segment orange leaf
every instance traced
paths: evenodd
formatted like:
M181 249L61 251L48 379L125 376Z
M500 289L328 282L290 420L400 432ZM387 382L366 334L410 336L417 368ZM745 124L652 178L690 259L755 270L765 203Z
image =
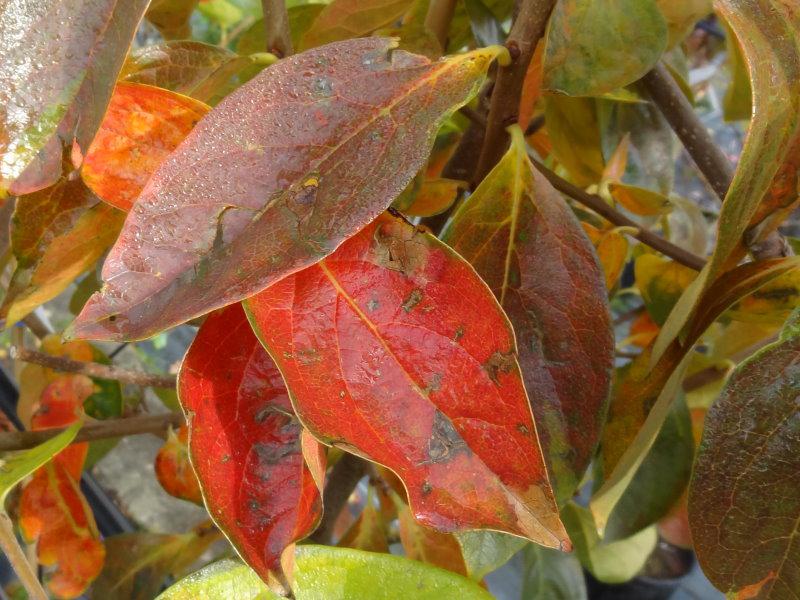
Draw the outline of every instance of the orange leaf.
M138 83L119 82L116 86L104 119L84 159L81 173L86 185L102 199L116 207L126 211L130 209L152 174L161 163L183 140L197 123L211 108L192 98L167 90Z
M188 429L186 425L182 425L177 432L171 430L168 435L168 439L159 451L155 460L155 473L160 484L169 494L175 497L202 505L203 501L199 483L189 461L188 446Z

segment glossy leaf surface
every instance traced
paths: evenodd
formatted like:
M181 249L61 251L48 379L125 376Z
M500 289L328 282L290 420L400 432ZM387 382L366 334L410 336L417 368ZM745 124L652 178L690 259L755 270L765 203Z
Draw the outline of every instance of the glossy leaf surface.
M300 45L303 50L333 42L367 35L400 19L411 6L414 0L333 0L319 13L303 36Z
M71 181L61 180L53 187L18 198L11 225L11 242L17 265L0 309L0 317L10 326L40 305L52 299L69 286L75 278L95 264L116 238L122 226L124 214L98 200L80 180Z
M667 44L667 28L665 20L654 0L562 0L556 3L548 28L545 51L543 84L545 88L575 96L600 95L635 82L656 64Z
M148 0L66 0L62 2L40 2L36 0L9 0L0 5L0 31L4 32L0 46L0 197L4 196L11 185L31 163L36 162L26 174L24 184L13 189L15 194L31 192L56 182L61 172L61 143L71 146L73 138L84 152L101 119L111 93L106 81L115 79ZM53 138L59 128L60 140Z
M446 532L484 528L510 532L550 546L568 545L558 515L517 361L513 331L493 296L469 265L444 244L395 217L384 215L345 243L334 255L310 268L286 278L245 302L255 330L282 371L300 420L318 438L391 468L404 482L414 515L423 524Z
M558 500L569 498L577 486L596 448L606 411L614 349L604 276L592 246L566 203L541 175L535 171L527 156L521 131L514 129L512 147L456 214L442 238L470 262L488 284L511 319L517 337L521 367L547 460L554 476Z
M226 559L212 564L184 578L159 595L157 600L196 600L200 598L212 598L216 600L278 600L279 596L271 592L255 572L245 565L237 561Z
M84 158L81 176L88 187L103 200L124 211L128 211L152 174L168 155L179 145L194 126L210 110L207 106L191 98L173 93L167 90L140 84L120 82L116 85L105 116L95 137Z
M277 368L252 332L241 306L237 304L209 316L200 329L185 358L180 371L178 388L181 404L187 415L190 455L210 514L244 559L265 579L269 570L277 567L281 553L287 545L308 535L315 527L321 515L322 503L315 478L305 463L301 446L301 426L293 414L287 391Z
M277 280L323 258L386 208L423 166L439 124L476 92L492 59L502 51L498 48L480 50L435 62L398 50L392 51L393 40L374 38L341 42L291 57L269 68L218 105L159 168L139 198L103 268L104 289L91 298L73 326L72 335L98 339L140 339L214 309L245 298Z
M199 504L203 503L202 495L198 481L189 461L189 456L187 444L188 440L188 428L184 425L179 428L177 432L170 430L166 441L156 456L154 468L157 479L163 488L172 496Z
M358 598L368 598L372 600L393 600L397 598L413 598L417 600L490 600L493 596L470 580L454 573L402 557L348 549L311 545L303 545L296 548L293 589L298 600L352 600Z
M689 518L696 551L704 571L719 590L752 598L791 598L800 587L800 549L797 544L800 518L800 486L797 481L800 470L800 384L800 312L796 312L783 332L781 340L765 348L736 368L719 397L709 410L690 489ZM749 586L757 586L758 593L745 596L744 591Z

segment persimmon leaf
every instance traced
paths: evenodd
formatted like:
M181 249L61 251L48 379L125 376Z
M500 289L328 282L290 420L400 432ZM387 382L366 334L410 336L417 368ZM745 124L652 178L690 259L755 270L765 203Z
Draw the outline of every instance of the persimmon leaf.
M735 369L722 392L707 414L703 436L691 482L689 500L689 520L696 551L704 572L721 591L733 594L741 591L742 597L789 598L798 590L798 564L800 553L795 541L800 531L800 492L797 475L800 470L800 413L797 409L800 396L800 311L795 311L779 341L764 348ZM756 594L744 595L744 589L752 585Z
M128 600L150 600L157 595L166 577L182 575L213 543L220 539L221 535L215 529L201 528L192 532L180 534L161 534L145 532L127 533L111 536L105 540L107 558L101 573L92 586L92 600L107 600L111 598L124 598Z
M532 544L528 544L523 553L523 565L522 569L523 585L521 597L527 599L546 598L550 600L588 600L584 574L580 564L574 553L568 554Z
M207 115L156 172L140 196L103 268L104 290L92 296L71 328L74 336L98 339L142 339L176 324L252 295L279 279L323 258L387 207L425 163L439 124L476 92L491 61L505 50L495 46L435 62L395 49L390 39L370 38L333 44L282 60L231 95Z
M547 31L544 61L544 88L574 96L598 96L635 82L656 64L667 45L667 26L655 0L562 0L556 3Z
M301 446L301 427L293 413L287 392L277 368L252 332L241 306L237 304L210 315L201 327L182 364L178 384L180 402L187 416L190 457L211 516L245 560L266 580L268 571L278 567L281 552L291 543L308 535L321 517L322 506L317 480L321 483L322 473L313 474L305 463Z
M225 559L207 566L182 579L158 596L156 600L196 600L200 598L212 598L216 600L280 600L279 596L271 592L257 574L247 566L237 561Z
M116 85L105 116L93 141L84 158L81 175L88 188L108 203L124 211L128 211L152 174L168 155L179 145L194 126L210 109L206 105L191 98L149 85L121 82Z
M406 556L411 559L434 565L451 572L466 576L467 571L460 545L453 534L443 533L422 525L417 522L408 506L404 505L398 509L399 531L400 539Z
M334 42L367 35L400 19L412 5L414 0L332 0L316 17L302 37L300 47L304 50Z
M154 465L156 477L163 488L172 496L202 505L203 501L199 483L190 464L187 444L188 440L188 429L184 424L176 431L170 430L166 441L157 454Z
M91 509L81 491L78 482L61 462L54 460L35 472L32 479L21 491L19 527L26 539L37 542L37 559L43 566L54 567L47 580L47 587L57 598L75 598L80 596L101 571L105 557L105 548L99 538L99 534Z
M437 239L392 216L384 215L345 243L332 256L303 271L286 278L247 300L245 305L256 332L282 371L299 418L318 439L368 458L393 470L404 481L413 514L421 523L445 532L485 528L513 533L552 547L569 546L560 522L518 364L513 330L491 292L464 260Z
M609 474L601 487L590 501L590 507L600 531L604 530L610 514L622 496L653 444L670 410L671 405L679 392L689 353L699 338L714 321L736 302L777 278L800 268L800 256L778 259L763 260L743 264L724 274L711 288L692 316L685 338L674 340L652 368L642 370L638 386L633 386L633 396L630 400L630 406L650 407L645 420L638 430L633 428L624 451L615 463L609 464L606 456L604 467ZM647 352L652 352L652 343Z
M27 451L4 454L0 460L0 506L2 506L8 493L23 479L49 461L54 456L67 447L76 436L82 425L82 421L77 421L69 427L54 437Z
M298 599L324 598L328 600L351 600L355 598L369 598L373 600L392 600L398 598L413 598L417 600L491 600L491 594L468 579L455 573L403 557L349 549L312 545L304 545L296 547L293 590Z
M443 236L444 240L469 261L488 284L511 319L517 338L522 371L546 457L553 474L558 500L565 500L572 496L596 449L606 412L613 360L614 346L604 276L593 247L566 203L530 163L521 130L513 128L511 148L470 197L462 204Z
M151 0L146 15L147 20L155 26L165 39L170 40L191 37L191 28L189 22L190 17L198 3L198 0Z
M488 574L505 564L520 550L528 543L522 538L494 531L476 530L457 533L456 537L461 547L462 553L468 574L472 579L480 581Z
M4 196L14 182L25 172L24 178L11 190L15 194L30 193L54 183L61 174L62 143L70 147L75 140L82 152L86 150L101 120L112 90L105 82L114 81L149 0L68 0L60 2L40 2L36 0L9 0L0 7L0 31L4 32L0 46L0 197Z
M57 296L76 278L95 264L117 237L124 219L123 213L99 201L80 180L70 181L62 179L52 187L18 198L11 224L11 242L17 265L0 309L0 318L5 320L5 326L12 325L37 307Z
M339 541L337 546L376 552L390 552L386 533L386 525L383 518L382 511L376 508L374 488L370 485L364 507L358 518L345 533Z

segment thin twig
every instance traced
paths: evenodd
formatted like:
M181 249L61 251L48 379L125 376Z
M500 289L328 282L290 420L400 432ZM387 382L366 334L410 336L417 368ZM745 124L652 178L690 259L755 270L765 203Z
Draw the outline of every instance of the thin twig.
M465 106L461 108L460 107L459 112L470 120L474 124L480 127L485 129L486 125L486 117L482 114L469 106Z
M25 362L41 365L58 371L84 374L89 376L119 381L125 383L142 386L150 386L164 388L175 388L177 378L173 375L156 375L124 369L111 365L73 360L62 356L55 356L17 346L12 346L9 351L11 358Z
M324 492L323 499L325 509L320 524L311 537L313 541L323 544L331 544L335 522L346 504L356 485L367 472L368 462L351 454L345 452L331 470Z
M720 200L724 201L734 176L735 171L727 156L713 140L708 130L704 125L664 64L659 64L643 77L641 81L655 103L685 147L689 155ZM758 243L750 243L745 237L745 241L752 256L758 260L791 255L791 249L779 232L775 231Z
M163 414L135 416L131 417L98 421L86 424L80 429L72 443L76 443L148 433L157 434L164 433L171 427L175 428L184 423L184 416L177 411ZM32 448L63 432L63 427L43 430L33 431L16 431L0 433L0 451L16 451Z
M27 592L28 597L33 600L48 600L48 596L42 587L31 565L28 561L17 540L11 520L4 509L0 506L0 547Z
M507 149L509 138L506 128L518 120L520 99L525 77L539 39L543 36L548 18L556 0L524 0L507 39L506 46L509 50L512 60L508 66L499 66L491 99L487 122L486 133L477 169L472 182L478 184L499 161Z
M630 235L645 244L671 258L677 262L697 271L701 270L705 264L704 259L668 241L625 216L610 206L599 196L588 193L560 177L537 160L532 157L533 164L548 180L554 188L594 211L615 225L632 228Z
M455 11L456 4L456 0L430 0L427 13L424 22L425 28L429 30L438 40L442 50L446 50L450 25Z
M287 7L284 0L262 0L263 13L266 38L266 51L277 55L282 58L291 55L293 51L290 28L289 27Z
M22 323L26 325L31 332L38 338L41 339L52 333L50 329L40 317L35 312L31 312L22 319Z

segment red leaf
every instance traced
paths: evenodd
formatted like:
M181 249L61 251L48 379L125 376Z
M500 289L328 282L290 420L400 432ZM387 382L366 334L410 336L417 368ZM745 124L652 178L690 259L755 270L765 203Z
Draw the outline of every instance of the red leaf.
M301 427L294 414L280 373L253 333L240 305L233 305L209 316L200 329L185 358L180 372L178 386L180 401L187 414L190 456L211 516L249 565L266 579L268 570L277 568L282 549L312 532L321 516L322 506L318 485L324 472L324 462L312 461L322 472L313 473L303 460L304 449L309 456L319 445L309 439L302 442L313 447L301 449Z
M255 329L283 373L297 412L304 424L319 438L393 469L405 483L414 515L422 523L446 532L487 527L517 534L549 546L570 545L558 516L517 360L514 337L510 324L489 290L469 265L440 241L387 214L350 239L331 257L274 285L245 302Z
M476 92L499 48L483 49L434 62L394 48L395 41L383 38L369 38L337 43L282 60L240 88L212 110L154 174L140 196L103 268L104 289L91 297L74 324L72 335L96 339L140 339L199 315L246 298L279 279L323 258L387 207L425 163L440 123Z

